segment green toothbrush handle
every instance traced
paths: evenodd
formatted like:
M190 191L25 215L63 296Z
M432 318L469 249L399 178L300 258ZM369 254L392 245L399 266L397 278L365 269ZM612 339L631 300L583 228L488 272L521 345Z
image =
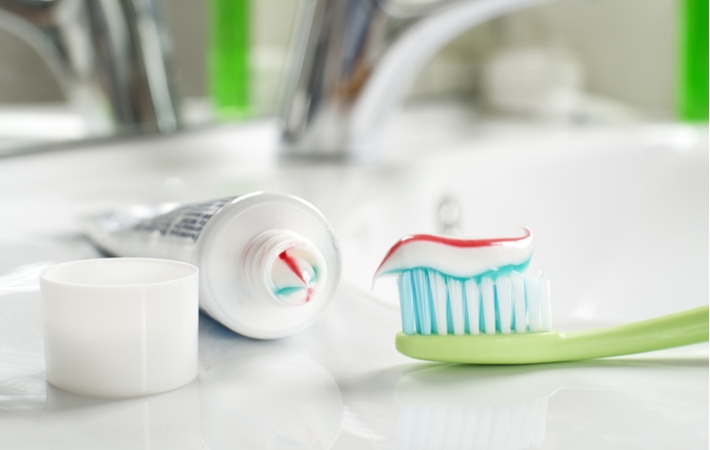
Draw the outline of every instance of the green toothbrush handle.
M406 335L399 332L396 338L396 348L402 353L413 358L436 361L477 364L526 364L580 360L640 353L708 341L708 305L661 317L623 325L565 333L552 332L517 334L473 335Z

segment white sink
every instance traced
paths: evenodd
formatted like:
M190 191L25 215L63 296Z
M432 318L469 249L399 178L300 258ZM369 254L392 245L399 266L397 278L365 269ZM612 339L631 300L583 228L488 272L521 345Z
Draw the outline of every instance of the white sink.
M532 265L548 274L553 287L553 319L560 329L639 320L708 303L708 130L670 124L625 128L572 128L490 124L460 130L447 119L451 133L441 139L413 121L395 130L381 164L367 166L276 164L276 123L266 122L217 128L163 139L141 139L0 160L0 209L3 213L0 242L0 443L8 448L49 449L138 448L142 449L311 448L357 449L492 448L708 448L707 344L635 356L579 363L518 367L466 367L418 362L397 354L392 343L400 322L393 281L381 280L371 292L371 275L389 247L404 234L438 232L437 208L445 197L460 210L459 232L466 234L501 236L526 225L535 232L536 250ZM285 340L265 342L241 338L204 316L200 323L200 374L196 382L171 393L138 399L109 402L75 396L45 385L37 272L46 263L97 255L81 237L77 216L89 211L132 204L200 200L264 189L285 190L314 202L332 222L342 243L344 262L343 283L327 314L314 327Z

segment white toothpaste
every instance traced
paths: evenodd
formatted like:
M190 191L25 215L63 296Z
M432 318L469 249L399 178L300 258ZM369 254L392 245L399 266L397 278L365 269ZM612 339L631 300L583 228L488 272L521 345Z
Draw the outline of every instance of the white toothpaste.
M524 234L519 237L488 239L465 239L427 235L416 235L403 237L389 251L375 273L375 279L381 276L397 275L404 271L419 268L434 269L446 275L463 279L500 273L510 270L522 271L529 264L533 251L533 237L530 229L524 228Z
M254 338L269 339L287 336L308 326L320 317L331 299L339 281L341 266L340 250L331 226L317 209L303 200L286 194L259 192L242 196L183 206L170 206L153 210L137 207L125 212L114 211L87 217L88 235L97 246L116 256L138 256L173 259L193 263L200 268L200 306L203 311L237 333Z

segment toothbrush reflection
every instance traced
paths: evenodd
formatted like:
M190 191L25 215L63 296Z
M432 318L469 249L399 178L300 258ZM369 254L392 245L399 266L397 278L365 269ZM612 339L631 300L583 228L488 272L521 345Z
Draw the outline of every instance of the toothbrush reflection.
M338 434L343 414L343 404L338 387L330 374L288 339L273 341L257 341L239 336L203 315L200 324L200 371L202 430L205 445L212 450L223 450L236 448L261 449L330 449Z
M397 434L398 448L411 450L430 449L482 449L499 450L533 448L670 448L672 437L682 430L689 435L701 433L706 429L707 411L698 410L697 397L708 392L697 393L698 381L707 375L707 359L657 360L636 358L601 360L578 363L529 366L490 366L434 365L408 373L400 378L396 386L396 397L401 406ZM663 413L669 409L687 412L682 420Z
M554 393L554 386L536 383L526 373L504 368L474 368L462 366L436 366L405 375L396 384L396 397L401 406L398 433L399 448L416 450L432 448L461 449L504 449L535 448L540 446L544 438L549 397Z

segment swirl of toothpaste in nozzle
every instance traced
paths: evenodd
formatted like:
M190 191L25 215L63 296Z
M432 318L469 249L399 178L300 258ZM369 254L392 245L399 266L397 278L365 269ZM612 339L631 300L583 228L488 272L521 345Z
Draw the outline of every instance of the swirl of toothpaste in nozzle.
M305 259L298 256L296 252L288 253L291 251L287 250L279 254L278 258L273 263L271 274L272 287L274 295L281 301L287 304L295 306L304 305L311 301L315 293L315 287L317 279L317 269L309 262Z

